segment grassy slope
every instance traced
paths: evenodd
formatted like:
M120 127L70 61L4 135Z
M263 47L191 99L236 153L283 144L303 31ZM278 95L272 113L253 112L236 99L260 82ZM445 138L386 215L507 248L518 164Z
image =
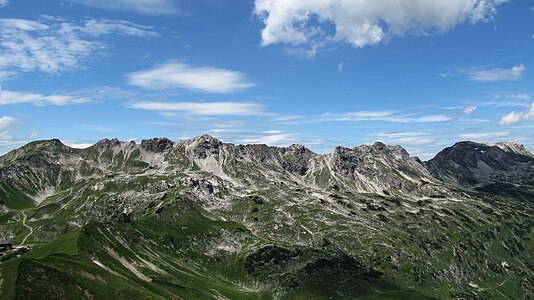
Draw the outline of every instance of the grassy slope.
M236 222L213 221L205 216L205 212L186 204L166 207L150 217L131 223L102 224L98 223L89 224L23 256L0 266L4 282L0 291L0 299L26 299L43 298L80 299L92 297L99 299L113 297L117 299L147 298L154 299L160 298L209 299L224 297L232 299L271 299L275 294L290 299L305 299L312 295L318 299L340 298L340 294L355 296L353 289L312 270L298 269L297 275L304 278L298 286L288 290L283 281L281 287L265 279L263 275L250 274L245 267L246 256L268 243L255 237ZM408 294L414 299L426 299L418 294L402 290L378 279L357 283L370 285L358 290L367 298L372 296L376 299L402 299ZM236 238L244 247L237 253L208 253L212 245L224 240L231 241ZM304 263L315 260L316 251L305 250L308 254L300 258ZM380 288L383 292L376 294L374 288ZM271 272L269 265L263 272ZM98 261L104 268L93 262ZM282 272L292 272L290 268Z

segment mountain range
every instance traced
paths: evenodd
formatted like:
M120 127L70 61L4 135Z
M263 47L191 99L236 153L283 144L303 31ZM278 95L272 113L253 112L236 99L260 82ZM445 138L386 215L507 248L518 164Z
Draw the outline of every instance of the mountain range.
M303 146L271 147L264 145L233 145L205 135L180 142L157 138L136 143L105 139L85 149L70 148L57 139L32 142L0 157L0 239L9 239L15 244L31 244L34 250L19 256L5 255L0 266L0 298L5 299L101 299L106 297L162 299L534 299L534 155L519 144L458 142L424 163L399 146L389 146L379 142L352 148L338 147L331 154L317 154Z

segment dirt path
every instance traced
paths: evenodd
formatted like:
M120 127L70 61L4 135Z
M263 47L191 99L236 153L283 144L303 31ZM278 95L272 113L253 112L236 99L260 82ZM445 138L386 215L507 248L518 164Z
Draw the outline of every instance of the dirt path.
M26 224L27 216L25 212L26 211L22 211L23 219L22 223L24 227L28 228L30 231L24 238L22 242L21 241L21 245L23 245L25 244L27 239L33 234L33 228Z

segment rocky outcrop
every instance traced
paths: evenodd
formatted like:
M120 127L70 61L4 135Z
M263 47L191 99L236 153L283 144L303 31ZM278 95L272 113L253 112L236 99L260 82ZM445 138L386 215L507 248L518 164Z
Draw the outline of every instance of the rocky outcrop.
M285 170L295 174L301 175L305 175L308 170L310 166L310 160L316 155L312 151L301 145L293 144L286 148L282 148L282 166Z
M192 157L198 159L203 159L214 155L218 155L223 144L220 140L213 137L209 135L202 135L202 136L189 140L181 142L185 145L187 152L191 153Z
M106 139L101 140L94 145L92 146L95 148L99 150L105 150L112 149L121 145L121 142L117 139L116 138L110 139L112 140L106 138Z
M153 138L155 139L143 140L142 141L140 145L141 148L148 152L157 153L161 153L166 152L172 149L174 145L174 142L166 138Z

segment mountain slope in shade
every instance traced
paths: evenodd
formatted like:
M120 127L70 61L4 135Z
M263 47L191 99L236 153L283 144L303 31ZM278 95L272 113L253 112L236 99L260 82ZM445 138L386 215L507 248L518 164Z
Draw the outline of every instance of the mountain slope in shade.
M534 156L521 145L513 143L498 143L494 145L469 142L460 142L450 147L446 148L430 160L426 164L432 175L438 179L461 188L503 194L510 194L530 201L534 201L534 160Z
M530 166L531 155L518 145L502 144L495 146L463 142L445 150L428 163L421 163L400 147L381 144L351 148L337 147L334 153L319 155L298 144L283 148L261 145L232 145L207 135L175 143L167 139L144 140L140 144L105 139L86 149L72 149L55 140L33 142L0 157L0 238L10 238L16 244L26 239L36 250L1 265L1 298L30 297L40 294L58 298L130 298L196 298L269 299L273 298L388 299L463 298L500 299L504 297L516 299L533 297L534 275L534 204L524 200L533 184L512 175L492 178L491 184L483 184L480 166L508 174L507 165ZM510 184L507 194L494 193L486 189L495 184ZM462 175L448 169L461 163L468 172ZM47 290L53 284L57 289Z

